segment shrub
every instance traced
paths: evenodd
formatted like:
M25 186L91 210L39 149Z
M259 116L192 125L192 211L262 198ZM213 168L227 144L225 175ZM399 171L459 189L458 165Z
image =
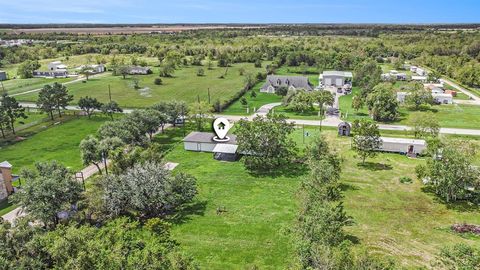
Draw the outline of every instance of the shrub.
M154 83L156 85L162 85L163 82L161 78L155 78Z
M413 183L413 180L409 177L404 176L400 178L400 183L407 184Z

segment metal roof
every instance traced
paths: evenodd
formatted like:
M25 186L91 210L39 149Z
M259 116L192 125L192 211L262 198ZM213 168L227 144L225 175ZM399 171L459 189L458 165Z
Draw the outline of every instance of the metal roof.
M349 77L353 77L353 76L352 72L340 71L324 71L322 74L322 76L334 76Z
M380 137L380 138L384 144L385 142L390 143L400 143L418 145L426 145L426 141L425 140L421 140L404 138L398 138L384 137Z
M217 144L214 148L212 152L217 153L231 154L235 154L237 152L238 146L239 145L233 144Z
M8 161L4 161L0 163L0 168L11 168L13 167Z
M186 136L183 140L185 142L209 143L219 143L214 141L213 142L213 137L215 137L215 133L205 132L192 132ZM236 136L233 134L229 134L227 135L230 139L231 140L223 144L236 144Z

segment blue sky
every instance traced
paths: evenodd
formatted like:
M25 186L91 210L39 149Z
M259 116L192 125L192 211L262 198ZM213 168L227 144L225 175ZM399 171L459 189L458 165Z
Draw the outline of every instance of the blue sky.
M480 0L474 0L414 0L379 1L345 0L340 1L330 0L199 0L160 0L154 1L136 0L0 0L0 23L463 23L480 22Z

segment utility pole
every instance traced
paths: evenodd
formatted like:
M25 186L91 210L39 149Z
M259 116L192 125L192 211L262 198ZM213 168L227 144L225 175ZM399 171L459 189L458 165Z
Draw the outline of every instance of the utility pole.
M208 103L211 104L211 99L210 92L210 88L208 88Z
M109 97L110 103L112 101L111 92L110 83L108 86L109 93Z
M305 126L303 123L302 127L303 129L302 130L303 140L303 144L305 144Z

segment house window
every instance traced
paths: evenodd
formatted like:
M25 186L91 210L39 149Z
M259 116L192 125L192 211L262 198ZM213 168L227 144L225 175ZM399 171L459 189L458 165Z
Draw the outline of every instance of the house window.
M277 85L281 85L281 80L279 78L277 81Z
M288 85L290 85L290 83L288 79L286 81L287 86Z

